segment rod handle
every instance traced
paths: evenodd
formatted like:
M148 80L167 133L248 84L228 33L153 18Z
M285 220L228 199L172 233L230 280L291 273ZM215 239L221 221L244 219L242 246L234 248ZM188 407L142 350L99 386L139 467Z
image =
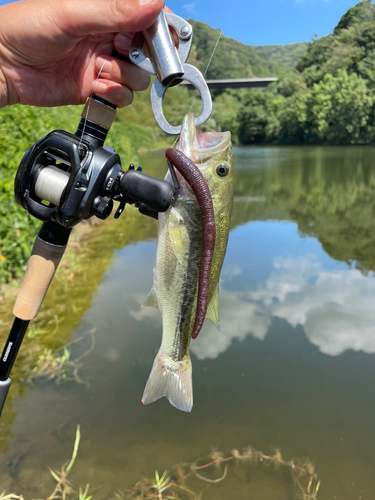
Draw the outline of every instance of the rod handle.
M1 415L4 405L9 389L11 382L11 380L8 376L8 379L4 381L0 381L0 415Z
M35 318L39 310L57 268L65 251L66 246L61 246L48 243L37 237L34 244L24 277L14 306L13 313L16 317L25 320L31 320Z

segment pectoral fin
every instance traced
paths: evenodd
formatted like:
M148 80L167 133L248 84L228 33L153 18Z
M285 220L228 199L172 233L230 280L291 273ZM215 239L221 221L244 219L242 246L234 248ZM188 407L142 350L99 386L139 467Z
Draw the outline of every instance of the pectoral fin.
M168 227L169 234L175 256L180 264L183 263L188 241L188 237L184 223L183 217L179 214L175 208L172 208L169 218Z
M210 320L216 327L220 332L219 308L219 283L216 287L216 288L208 305L207 309L206 318Z
M144 307L148 306L158 308L158 304L154 287L152 287L143 305Z

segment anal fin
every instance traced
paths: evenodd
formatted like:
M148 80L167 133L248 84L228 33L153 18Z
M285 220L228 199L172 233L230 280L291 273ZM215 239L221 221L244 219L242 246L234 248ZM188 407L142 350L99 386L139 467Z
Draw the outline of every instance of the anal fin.
M143 305L144 307L148 306L157 308L158 310L158 304L154 287L152 287Z
M209 303L208 302L206 317L209 320L214 324L219 331L220 331L219 309L219 283L216 287L211 299Z

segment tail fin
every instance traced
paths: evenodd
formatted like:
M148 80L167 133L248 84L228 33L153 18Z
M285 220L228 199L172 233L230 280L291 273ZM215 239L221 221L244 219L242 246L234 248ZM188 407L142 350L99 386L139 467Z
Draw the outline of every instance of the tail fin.
M161 349L160 349L154 361L152 369L143 394L142 403L149 404L164 396L168 398L169 402L178 409L183 411L190 412L193 405L192 376L192 364L188 353L183 360L177 362L167 361Z

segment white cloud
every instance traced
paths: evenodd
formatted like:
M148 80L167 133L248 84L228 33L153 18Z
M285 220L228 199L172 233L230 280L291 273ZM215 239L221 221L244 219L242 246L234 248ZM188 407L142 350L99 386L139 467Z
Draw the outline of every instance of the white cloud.
M189 13L193 15L195 14L195 9L196 3L189 3L191 4L187 4L183 5L183 9L185 10Z
M145 303L146 298L143 294L139 293L132 293L131 296L131 300L134 301L137 305L136 309L130 309L129 313L134 319L138 321L142 321L147 318L151 319L155 325L157 327L162 325L161 315L158 309L154 307L144 306L144 301Z
M242 270L237 266L236 265L231 267L228 266L223 269L221 275L224 278L229 281L236 277L240 276L242 274Z

